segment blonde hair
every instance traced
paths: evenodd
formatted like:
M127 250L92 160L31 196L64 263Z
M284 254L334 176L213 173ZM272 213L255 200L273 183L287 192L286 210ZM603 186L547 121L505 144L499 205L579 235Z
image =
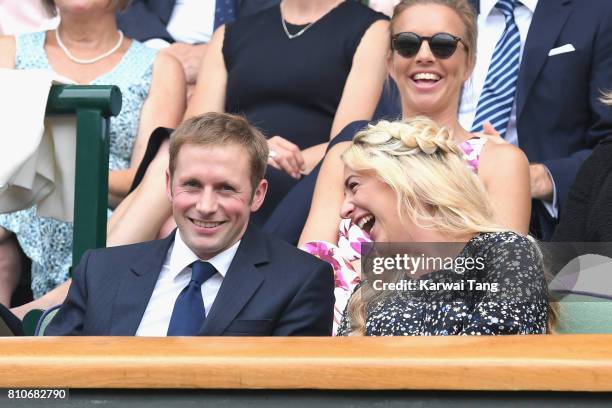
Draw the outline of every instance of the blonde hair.
M603 92L603 94L601 98L600 99L603 103L609 106L612 106L612 90L608 90L610 91Z
M444 232L453 235L461 235L491 231L500 231L501 227L495 220L494 212L480 179L469 168L462 151L453 139L451 132L428 118L420 116L403 122L381 121L356 134L351 145L342 157L346 165L355 171L362 172L372 171L397 194L397 212L400 219L407 215L421 227Z
M420 227L444 232L452 236L504 231L495 218L494 212L480 179L470 170L461 150L454 141L450 131L425 117L416 117L402 122L381 121L356 134L351 145L342 157L345 164L356 172L372 172L395 192L397 197L397 213L401 220L407 216ZM364 335L368 306L389 295L390 291L376 291L366 284L352 296L347 308L352 335Z

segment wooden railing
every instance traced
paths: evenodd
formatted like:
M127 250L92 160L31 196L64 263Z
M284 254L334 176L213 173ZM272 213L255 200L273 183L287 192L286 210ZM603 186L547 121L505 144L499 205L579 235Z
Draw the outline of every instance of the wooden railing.
M0 387L135 388L289 389L424 390L505 390L612 391L612 335L543 335L538 336L468 337L356 338L124 338L120 337L40 338L0 338Z

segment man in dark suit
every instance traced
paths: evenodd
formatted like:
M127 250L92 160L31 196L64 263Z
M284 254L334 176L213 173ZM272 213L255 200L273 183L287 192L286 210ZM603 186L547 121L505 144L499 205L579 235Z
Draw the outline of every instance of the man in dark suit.
M268 155L267 143L263 135L248 124L244 118L227 114L209 113L185 121L173 134L171 140L169 169L167 173L167 190L178 229L166 239L131 245L87 251L74 273L68 297L46 331L46 335L134 335L153 336L176 335L331 335L334 298L334 281L331 266L249 225L250 213L258 209L266 195L267 181L263 179Z
M558 213L581 164L600 140L612 133L612 110L600 102L601 92L612 87L612 2L608 0L525 0L515 5L514 14L521 35L522 55L514 103L513 113L516 123L511 118L507 135L513 126L518 137L518 145L530 159L531 187L534 200L534 214L532 218L539 226L541 235L546 239L550 238L558 218ZM494 24L496 0L471 0L481 14L478 21L480 37L491 33L489 24ZM477 62L476 75L480 64L489 64L489 60ZM463 96L462 111L466 111ZM479 41L479 59L482 54Z

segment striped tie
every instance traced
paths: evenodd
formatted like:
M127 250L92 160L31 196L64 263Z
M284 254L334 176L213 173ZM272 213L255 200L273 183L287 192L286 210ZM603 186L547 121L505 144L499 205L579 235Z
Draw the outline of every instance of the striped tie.
M504 31L495 48L481 95L477 106L475 118L472 127L472 132L479 132L483 130L483 123L489 121L503 138L506 133L513 105L518 77L520 60L520 34L514 18L514 8L519 0L499 0L495 6L504 14L506 25Z

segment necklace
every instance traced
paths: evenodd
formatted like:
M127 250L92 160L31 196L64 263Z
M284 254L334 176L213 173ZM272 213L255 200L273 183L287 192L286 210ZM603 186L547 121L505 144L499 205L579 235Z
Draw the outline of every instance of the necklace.
M300 36L310 28L314 23L315 22L312 22L308 24L303 28L295 34L291 34L288 30L286 23L281 12L281 20L283 28L289 40L291 40Z
M101 60L107 57L115 52L119 49L123 42L124 36L121 30L118 30L119 36L118 42L113 48L106 52L94 58L85 60L75 57L67 48L63 43L60 37L58 29L56 29L55 34L56 40L59 46L70 60L76 63L83 64L91 64Z

